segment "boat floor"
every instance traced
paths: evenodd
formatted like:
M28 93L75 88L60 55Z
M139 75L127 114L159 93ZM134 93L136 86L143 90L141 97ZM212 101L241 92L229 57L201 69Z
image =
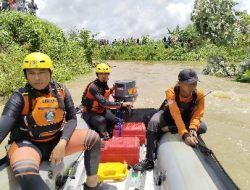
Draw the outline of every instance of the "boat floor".
M113 181L115 180L103 181L106 183L110 184L111 186L108 190L115 190L113 189L122 190L136 190L134 189L140 190L144 189L145 190L150 190L154 189L156 190L152 185L154 184L153 175L153 170L151 171L146 172L142 173L138 172L134 172L132 168L130 168L127 176L124 180L118 181L120 180ZM64 190L68 190L75 189L73 190L83 189L82 184L82 182L86 180L86 175L84 165L84 159L82 159L82 160L79 164L79 168L77 168L76 178L74 179L68 179L63 189ZM140 149L140 160L144 159L145 158L146 148L144 144ZM147 188L143 188L147 186L149 187Z

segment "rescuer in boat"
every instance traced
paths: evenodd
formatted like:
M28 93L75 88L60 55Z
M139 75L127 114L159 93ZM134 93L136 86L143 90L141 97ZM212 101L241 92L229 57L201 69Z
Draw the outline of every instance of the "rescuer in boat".
M205 123L201 122L201 118L203 117L205 104L204 95L202 91L197 89L197 83L199 80L197 74L194 70L190 69L184 69L179 73L178 78L178 83L173 87L166 90L166 99L161 106L158 112L153 115L148 125L147 132L147 148L146 159L142 161L134 166L134 170L138 171L142 171L149 170L154 168L154 161L156 157L157 142L163 134L167 132L176 133L178 132L179 135L184 141L187 145L194 146L198 143L197 140L197 135L201 134L206 132L207 128Z
M52 80L53 65L49 56L43 53L35 52L26 56L23 62L22 66L27 82L25 86L16 90L5 105L0 121L0 144L10 131L8 154L10 166L18 182L23 190L50 190L39 174L39 167L41 160L48 160L53 164L58 164L63 161L64 156L85 150L85 165L87 176L86 182L84 185L84 190L92 189L97 190L102 189L106 184L98 184L96 176L99 162L100 148L100 140L99 136L95 131L88 129L75 129L77 124L77 119L74 105L70 93L66 87Z
M113 126L119 122L119 118L114 115L110 110L110 108L119 109L122 107L127 107L131 106L131 102L115 102L109 101L109 98L112 93L113 89L110 89L107 83L110 73L110 66L104 63L99 63L96 67L96 73L97 79L87 85L82 97L82 103L83 107L82 114L82 118L86 121L90 128L98 132L101 137L105 140L109 139L109 131L113 131L107 127Z

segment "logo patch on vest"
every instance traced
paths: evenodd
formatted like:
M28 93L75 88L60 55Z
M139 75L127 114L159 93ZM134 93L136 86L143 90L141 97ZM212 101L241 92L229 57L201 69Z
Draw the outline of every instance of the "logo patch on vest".
M50 122L54 120L55 116L55 112L51 111L49 111L45 113L45 117L48 122Z
M53 103L57 101L58 100L52 99L44 99L43 98L42 103Z

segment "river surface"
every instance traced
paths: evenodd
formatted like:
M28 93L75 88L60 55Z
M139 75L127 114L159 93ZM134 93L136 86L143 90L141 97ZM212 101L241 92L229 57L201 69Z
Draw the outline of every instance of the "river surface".
M206 105L205 114L203 120L208 125L208 131L203 137L208 147L214 151L218 159L229 174L239 187L246 190L250 188L250 84L238 83L228 78L219 78L202 74L202 65L197 63L169 62L153 63L126 61L110 61L109 63L112 67L109 83L110 87L117 80L136 80L139 95L134 105L135 108L151 107L158 108L164 99L167 87L176 85L178 72L185 68L192 68L197 71L200 81L197 86L205 92L213 91L206 98ZM66 83L71 93L76 105L80 105L82 93L88 83L95 79L95 72L82 76L73 81ZM0 151L2 158L3 152L3 145Z

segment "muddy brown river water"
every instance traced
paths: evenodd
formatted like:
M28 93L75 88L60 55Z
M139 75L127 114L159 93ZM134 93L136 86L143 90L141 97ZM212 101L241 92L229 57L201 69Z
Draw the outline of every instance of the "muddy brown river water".
M150 107L158 108L162 102L165 96L165 92L166 88L175 85L177 81L177 76L180 70L186 68L192 68L197 71L200 81L197 86L206 92L213 91L206 98L206 106L205 115L203 121L208 125L208 131L203 137L208 147L212 149L221 163L228 173L240 188L246 190L250 188L250 84L238 83L226 78L219 78L211 76L202 75L202 65L195 63L168 63L164 62L160 63L152 63L128 61L124 62L118 61L109 61L112 68L109 83L110 87L116 80L131 79L136 80L139 95L134 105L135 108ZM88 82L95 79L95 72L82 76L73 81L66 83L71 93L76 105L80 104L83 91ZM2 144L0 148L1 158L4 153Z

